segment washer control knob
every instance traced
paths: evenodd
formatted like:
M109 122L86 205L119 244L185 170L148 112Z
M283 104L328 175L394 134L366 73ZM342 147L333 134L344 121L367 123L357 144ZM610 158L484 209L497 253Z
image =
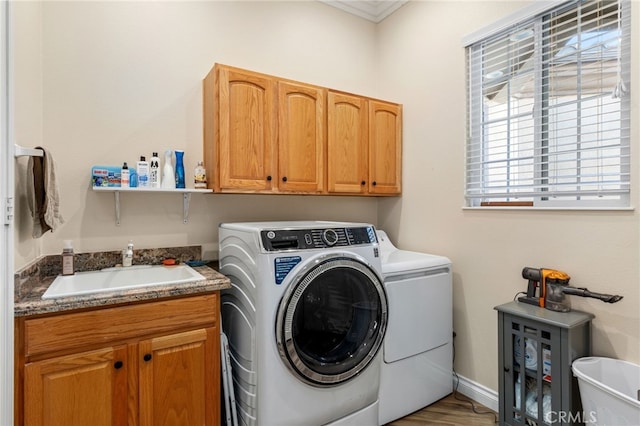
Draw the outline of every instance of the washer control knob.
M332 229L327 229L323 231L322 238L325 243L327 246L331 246L335 245L338 241L339 237L336 231Z

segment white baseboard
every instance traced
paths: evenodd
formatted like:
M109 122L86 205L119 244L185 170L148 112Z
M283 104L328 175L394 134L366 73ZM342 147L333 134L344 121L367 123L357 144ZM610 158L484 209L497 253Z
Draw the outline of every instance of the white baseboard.
M496 412L498 412L499 406L498 392L492 390L476 382L470 380L463 376L453 374L453 385L455 390L457 384L457 391L467 397L491 409Z

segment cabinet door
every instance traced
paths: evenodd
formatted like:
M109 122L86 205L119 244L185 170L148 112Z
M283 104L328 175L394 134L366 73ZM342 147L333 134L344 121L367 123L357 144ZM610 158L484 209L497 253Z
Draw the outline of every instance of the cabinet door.
M97 426L127 425L127 402L128 398L127 379L128 364L126 346L119 346L38 361L26 364L24 370L24 410L25 426L84 426L88 425Z
M278 158L279 178L278 187L280 191L310 192L322 192L324 188L325 105L325 90L318 87L288 82L278 82Z
M328 96L328 116L327 178L328 192L335 193L366 194L367 190L368 144L368 126L367 103L366 99L356 96L337 93L329 91Z
M217 130L212 136L208 133L206 138L214 137L217 145L215 149L205 143L205 150L216 149L218 156L214 176L215 190L224 192L225 189L257 190L271 190L276 171L275 150L276 145L275 96L275 80L264 75L222 66L217 66L217 73L217 122L212 125Z
M402 105L370 100L369 105L369 193L382 195L401 193L402 135Z
M214 361L219 354L219 331L217 327L208 327L140 341L138 348L139 352L140 378L139 382L140 396L140 426L155 426L164 425L171 426L214 425L219 421L219 377L218 364Z

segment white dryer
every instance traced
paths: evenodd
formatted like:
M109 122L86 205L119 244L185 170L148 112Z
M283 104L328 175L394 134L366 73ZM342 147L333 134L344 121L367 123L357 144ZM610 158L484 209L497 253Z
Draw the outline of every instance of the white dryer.
M452 316L452 281L450 260L445 257L396 249L384 231L378 230L383 276L389 304L389 315L387 331L383 346L384 362L382 367L379 400L379 424L385 424L416 411L453 392L453 370L452 349L453 339Z
M231 288L223 291L221 296L222 324L228 339L239 423L243 425L279 426L292 425L378 425L378 393L382 361L381 348L387 324L387 301L382 278L378 246L374 227L368 223L296 222L222 223L219 228L220 271L231 279Z

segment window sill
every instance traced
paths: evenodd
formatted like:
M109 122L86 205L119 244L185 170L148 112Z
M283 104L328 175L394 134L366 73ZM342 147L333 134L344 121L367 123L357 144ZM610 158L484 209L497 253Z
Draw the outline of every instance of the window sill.
M635 207L544 207L528 206L524 207L520 206L481 206L473 207L463 206L461 210L480 211L553 211L605 211L610 212L630 212L635 211Z

